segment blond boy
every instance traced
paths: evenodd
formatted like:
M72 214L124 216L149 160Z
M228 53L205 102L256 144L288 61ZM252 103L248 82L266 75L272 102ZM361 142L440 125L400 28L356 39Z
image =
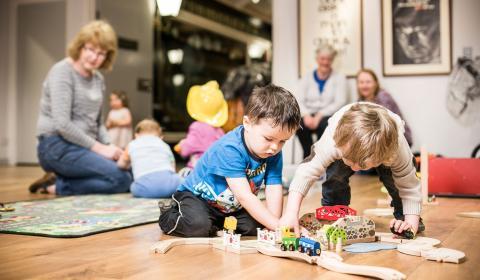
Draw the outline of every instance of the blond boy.
M418 232L419 224L419 217L421 210L421 194L420 183L417 177L413 155L404 136L404 124L399 116L376 104L363 102L346 105L332 116L324 134L311 148L311 154L299 166L290 186L290 191L286 210L280 221L281 225L288 225L294 227L295 231L299 233L298 220L299 209L303 199L310 187L318 178L326 173L326 179L322 187L322 205L350 205L350 195L349 177L356 171L375 168L381 180L392 198L391 204L394 208L394 219L390 221L390 226L400 233L408 229Z

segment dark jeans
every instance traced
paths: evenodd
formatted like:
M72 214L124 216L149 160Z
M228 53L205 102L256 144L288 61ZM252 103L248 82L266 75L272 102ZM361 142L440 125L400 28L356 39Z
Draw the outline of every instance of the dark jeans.
M164 233L182 237L203 237L214 236L217 230L222 229L225 218L229 216L234 216L237 220L237 228L234 232L244 235L256 236L257 232L256 228L262 228L263 226L251 217L244 208L236 212L226 214L211 206L204 200L196 196L189 191L177 192L172 195L174 202L174 206L160 215L159 222L159 226Z
M296 134L299 139L301 145L303 150L303 158L304 158L308 157L312 144L313 146L313 141L312 136L314 133L316 134L318 139L322 136L325 130L328 125L328 119L332 116L326 116L321 119L321 120L318 126L315 130L310 130L309 128L305 127L305 125L302 117L301 124L301 128L297 130Z
M326 180L323 184L322 189L322 206L346 205L350 205L351 194L350 190L349 179L355 172L341 160L336 160L327 168L326 175ZM394 209L394 216L396 219L403 220L403 204L393 180L391 169L383 164L375 168L380 180L384 185L392 198L391 205ZM415 160L413 157L414 163L415 165Z
M40 136L37 151L40 164L45 171L56 173L56 193L60 195L68 195L85 194L102 193L107 194L129 192L129 187L132 182L132 178L129 172L119 169L114 161L107 159L102 156L83 147L71 143L58 136Z

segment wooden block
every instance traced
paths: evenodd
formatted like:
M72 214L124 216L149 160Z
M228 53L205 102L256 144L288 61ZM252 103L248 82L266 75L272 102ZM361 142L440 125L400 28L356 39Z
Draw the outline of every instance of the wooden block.
M412 243L399 244L397 247L397 250L402 253L411 255L416 256L421 256L429 260L433 260L439 262L443 262L460 263L465 257L465 253L460 251L447 248L436 248L428 244L412 242Z
M245 241L240 241L240 246L239 248L232 246L226 246L222 243L218 243L216 242L212 244L212 247L220 250L237 254L251 254L258 253L257 248L258 241L256 240L243 240Z
M155 243L151 246L151 252L164 254L173 247L180 245L209 245L215 242L221 242L221 238L171 238L173 239L168 239L159 241Z
M459 212L461 213L457 213L457 216L463 217L474 218L480 218L480 212Z
M394 234L390 233L380 232L376 232L376 236L379 241L382 242L401 244L415 242L428 245L435 246L440 245L441 241L437 239L419 236L418 236L414 239L407 239L397 238Z
M417 243L411 242L413 243L408 243L398 244L397 246L397 250L402 253L415 256L421 256L421 251L424 250L429 250L434 248L432 245L423 243Z
M377 199L377 205L387 205L389 206L391 202L391 198L387 198L389 199Z
M326 269L336 272L350 274L360 275L379 278L382 279L405 279L405 275L398 271L393 269L383 267L360 265L354 265L343 263L343 259L339 255L332 252L322 251L320 257L311 257L302 253L294 251L282 251L278 248L272 246L268 246L259 246L258 251L263 254L271 256L289 258L306 262L312 264L316 264Z
M422 250L421 252L421 256L426 258L428 260L433 260L439 262L444 262L457 263L457 264L461 262L465 259L465 253L461 251L456 250L447 248L432 248L434 249L426 250Z
M363 215L368 216L388 217L393 217L393 208L370 208L372 209L368 209L364 210Z
M395 280L404 279L407 277L400 272L396 270L384 267L361 265L353 265L344 263L336 258L329 257L322 252L321 256L317 260L317 264L322 267L329 270L341 273L348 274L361 275L365 276L378 278L383 279L390 279Z

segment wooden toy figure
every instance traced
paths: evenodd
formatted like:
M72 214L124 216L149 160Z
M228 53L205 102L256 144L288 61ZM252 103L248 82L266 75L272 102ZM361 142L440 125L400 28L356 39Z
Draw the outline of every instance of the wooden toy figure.
M226 217L224 221L224 229L228 231L230 233L234 233L237 227L237 219L235 217L231 216L227 217Z
M224 222L223 239L223 245L226 246L231 246L235 248L240 249L240 239L241 235L239 234L235 234L235 231L237 227L237 220L234 216L230 216L225 218Z

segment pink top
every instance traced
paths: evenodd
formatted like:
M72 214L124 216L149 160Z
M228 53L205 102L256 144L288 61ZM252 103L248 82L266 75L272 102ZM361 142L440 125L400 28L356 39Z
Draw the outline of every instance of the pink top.
M187 166L193 168L196 162L211 145L217 140L224 135L224 131L220 128L213 127L206 123L195 121L189 127L187 135L185 139L181 143L181 149L180 153L182 157L191 157L187 165Z

